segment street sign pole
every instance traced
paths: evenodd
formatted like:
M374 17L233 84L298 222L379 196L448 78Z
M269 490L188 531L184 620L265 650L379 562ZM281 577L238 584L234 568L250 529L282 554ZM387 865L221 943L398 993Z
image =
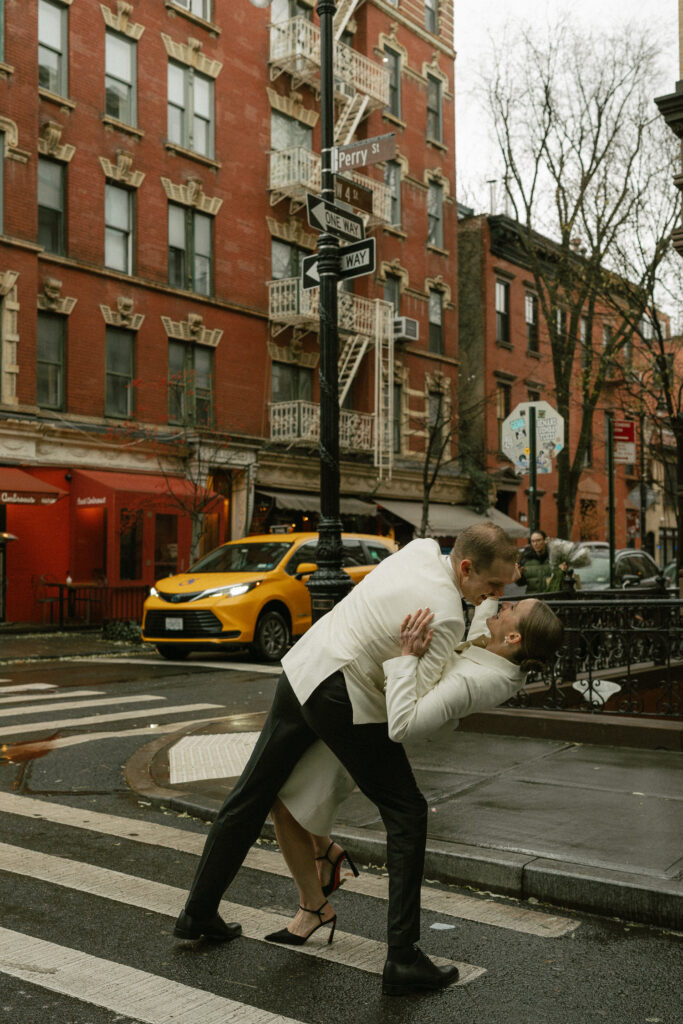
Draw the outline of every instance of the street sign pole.
M536 409L532 402L529 406L529 471L530 475L529 486L529 535L535 532L538 526L536 517L537 463L536 422Z
M337 283L339 275L339 242L335 235L327 230L320 234L318 243L320 284L319 310L320 322L320 366L319 371L320 393L320 500L321 514L318 525L319 538L316 554L317 570L308 580L307 585L311 598L312 620L316 621L348 593L352 585L351 579L342 569L342 547L339 502L340 479L339 448L338 357L338 324ZM336 7L334 0L318 0L317 9L320 20L321 48L321 102L322 198L333 205L335 197L334 178L331 162L334 143L334 92L333 59L334 52L333 23Z

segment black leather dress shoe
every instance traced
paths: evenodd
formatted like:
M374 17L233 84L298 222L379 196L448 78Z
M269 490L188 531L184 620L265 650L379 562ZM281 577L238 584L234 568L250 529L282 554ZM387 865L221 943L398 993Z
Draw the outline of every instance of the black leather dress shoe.
M194 940L204 938L211 941L222 942L230 941L242 935L242 926L238 923L225 923L218 914L208 919L201 919L190 916L186 911L182 911L176 922L173 934L177 938L187 940Z
M443 989L458 979L459 973L457 967L438 967L420 950L416 948L416 958L414 962L407 964L387 960L384 966L382 985L383 994L395 996L407 995L418 991Z

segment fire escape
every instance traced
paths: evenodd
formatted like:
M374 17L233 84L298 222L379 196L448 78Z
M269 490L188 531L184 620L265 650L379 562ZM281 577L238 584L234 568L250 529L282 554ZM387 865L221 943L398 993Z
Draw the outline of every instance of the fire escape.
M340 415L340 448L372 452L380 480L391 477L393 455L392 432L393 410L393 305L380 299L369 299L344 291L340 283L338 327L340 339L339 374L339 401L341 407L362 365L374 358L374 412L366 414L342 408ZM388 103L389 79L386 69L340 41L348 23L361 0L339 0L335 16L335 143L340 146L351 142L365 117ZM288 73L294 89L304 84L320 92L320 33L318 27L302 15L270 26L270 81ZM269 189L271 206L288 199L291 214L305 206L307 192L321 192L321 156L299 147L270 153ZM269 281L269 318L273 337L290 328L295 339L318 330L318 289L302 290L300 278ZM319 436L319 406L303 400L270 404L271 439L310 445ZM368 229L391 220L391 190L382 181L351 171L347 176L373 191L372 212L363 214Z

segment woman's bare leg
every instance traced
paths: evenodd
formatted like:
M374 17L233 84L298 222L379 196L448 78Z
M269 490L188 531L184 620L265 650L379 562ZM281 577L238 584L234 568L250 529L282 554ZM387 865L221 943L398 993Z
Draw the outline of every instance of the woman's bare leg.
M276 837L282 853L298 890L300 906L316 910L322 906L322 918L324 922L334 916L334 912L322 892L321 882L316 865L316 839L322 840L326 837L314 837L298 823L282 802L278 798L270 811L274 825ZM288 926L288 930L297 935L306 935L320 920L317 914L312 914L299 910Z

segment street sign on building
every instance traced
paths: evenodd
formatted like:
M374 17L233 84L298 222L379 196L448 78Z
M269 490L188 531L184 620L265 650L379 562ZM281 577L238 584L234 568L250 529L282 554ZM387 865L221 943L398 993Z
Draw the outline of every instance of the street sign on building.
M636 460L635 427L635 422L627 420L614 420L613 430L614 450L614 463L634 464Z
M382 161L394 159L396 152L396 134L392 132L383 135L333 148L332 153L332 169L333 173L341 172L356 169Z
M334 181L335 193L335 197L339 200L351 206L369 213L373 213L373 192L370 188L340 176L336 176Z
M374 236L339 249L340 263L339 278L348 278L362 276L371 273L375 270L376 262L376 249ZM302 289L307 290L319 286L320 278L318 267L318 253L303 258L302 265Z
M503 452L515 465L515 471L520 474L529 472L530 445L529 440L529 409L532 405L536 411L536 473L550 473L553 467L552 460L564 446L564 419L545 401L519 403L503 422L501 434L501 447Z
M350 213L315 195L307 192L307 212L309 225L320 232L329 232L339 237L352 242L362 240L364 236L364 226L362 218L354 214Z

